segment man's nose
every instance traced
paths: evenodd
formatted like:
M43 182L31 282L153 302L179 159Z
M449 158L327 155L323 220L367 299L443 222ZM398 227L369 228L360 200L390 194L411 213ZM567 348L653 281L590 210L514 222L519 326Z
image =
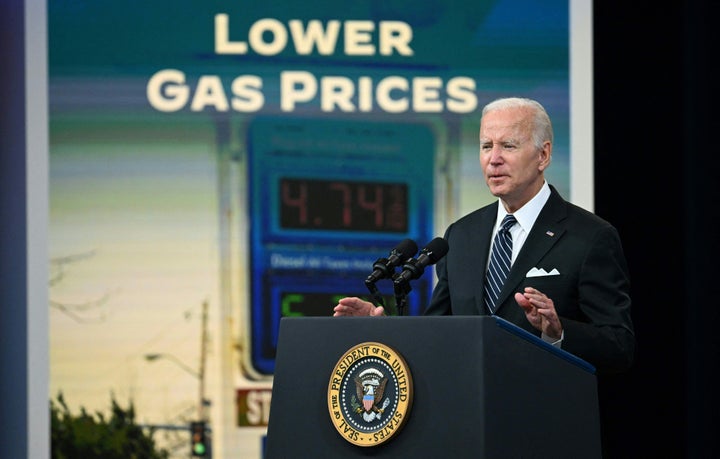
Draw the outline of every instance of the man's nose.
M490 162L493 163L498 163L502 162L503 158L502 154L502 150L500 147L496 146L491 149L490 154Z

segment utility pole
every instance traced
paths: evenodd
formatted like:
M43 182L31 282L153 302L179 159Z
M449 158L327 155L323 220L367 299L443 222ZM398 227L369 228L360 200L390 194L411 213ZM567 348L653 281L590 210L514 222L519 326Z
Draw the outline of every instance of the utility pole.
M208 418L206 413L205 380L205 375L207 343L207 331L208 309L208 303L206 299L202 304L201 337L200 362L198 375L199 381L199 396L198 417L200 421L207 421Z

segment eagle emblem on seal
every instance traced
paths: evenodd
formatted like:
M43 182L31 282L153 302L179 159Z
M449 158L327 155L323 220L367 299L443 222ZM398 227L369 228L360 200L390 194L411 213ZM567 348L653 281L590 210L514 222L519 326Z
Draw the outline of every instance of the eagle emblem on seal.
M364 419L369 422L377 418L381 418L385 408L389 405L389 400L383 400L385 387L389 379L384 376L382 372L375 368L370 368L363 371L354 379L356 386L356 395L358 399L362 401L362 406L358 406L355 411L359 414L362 413Z

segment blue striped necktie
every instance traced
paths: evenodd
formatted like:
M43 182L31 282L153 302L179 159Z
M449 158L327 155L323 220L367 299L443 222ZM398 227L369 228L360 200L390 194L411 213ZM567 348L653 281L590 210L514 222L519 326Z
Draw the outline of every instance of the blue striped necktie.
M486 276L485 285L485 303L490 313L494 314L497 300L500 292L510 270L512 253L512 237L509 231L512 226L517 222L516 218L511 214L507 214L504 218L494 240L490 261Z

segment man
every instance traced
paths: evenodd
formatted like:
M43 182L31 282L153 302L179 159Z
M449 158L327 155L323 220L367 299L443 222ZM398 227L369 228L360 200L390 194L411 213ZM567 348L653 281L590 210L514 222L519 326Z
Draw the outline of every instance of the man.
M480 164L488 187L498 201L466 215L448 227L444 236L450 251L436 265L438 280L425 315L497 315L541 337L545 340L593 364L599 374L622 372L630 368L634 360L635 340L630 311L629 276L619 236L612 225L591 213L564 200L544 178L544 172L551 163L553 142L552 124L544 108L532 99L506 98L493 101L483 109L480 126ZM342 298L334 309L334 315L383 315L384 309L357 298ZM490 260L494 246L507 249L507 260L501 264ZM500 230L507 214L514 216L508 223L509 230ZM502 264L510 265L505 282L500 272Z

